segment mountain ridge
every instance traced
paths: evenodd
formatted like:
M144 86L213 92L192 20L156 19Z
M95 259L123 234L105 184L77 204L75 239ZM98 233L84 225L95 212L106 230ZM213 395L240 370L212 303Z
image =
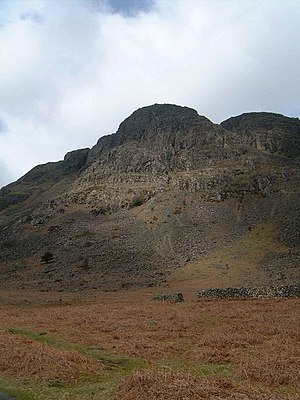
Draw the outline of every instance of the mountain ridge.
M300 123L298 119L271 113L246 113L215 124L188 107L156 104L138 109L121 123L116 133L100 138L93 147L68 152L62 161L37 166L15 182L0 190L0 281L13 287L66 288L90 287L113 288L166 284L176 276L180 279L189 272L189 282L193 273L208 277L199 279L200 289L213 282L217 285L282 283L289 284L299 280L298 264L299 256L299 187ZM256 260L245 250L242 270L226 252L226 247L243 240L253 241L251 235L255 230L262 240L257 244L261 251ZM221 249L224 257L230 258L228 270L215 267L210 257ZM51 251L54 256L52 268L42 268L40 259L45 251Z
M282 114L262 111L256 112L246 112L236 116L227 119L217 124L214 123L206 117L199 115L197 111L189 107L172 104L166 104L168 103L160 104L156 103L156 104L143 107L136 110L120 124L118 130L114 133L105 135L100 137L95 145L90 148L82 148L75 150L71 150L65 154L64 159L59 161L53 162L49 161L49 162L37 165L21 177L16 181L23 180L33 171L47 165L61 163L68 160L73 155L81 154L87 152L87 157L83 159L89 164L92 163L93 155L97 146L100 146L101 150L107 148L111 143L120 130L123 132L122 126L128 122L139 113L148 110L156 110L163 107L186 110L201 118L201 120L217 126L225 127L226 131L232 129L233 123L236 121L243 121L245 117L248 121L252 116L256 118L262 116L269 116L273 121L278 117L283 120L289 120L294 122L298 125L294 129L300 130L300 122L299 118L293 117L287 117ZM1 187L3 189L15 182L15 181ZM85 165L80 163L79 167L75 171L80 169Z

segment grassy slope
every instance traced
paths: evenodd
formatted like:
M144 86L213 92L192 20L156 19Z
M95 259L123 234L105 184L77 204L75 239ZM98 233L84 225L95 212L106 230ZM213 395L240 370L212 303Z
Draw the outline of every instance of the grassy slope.
M184 291L189 298L200 289L215 287L247 286L247 277L256 281L257 286L268 284L265 276L259 265L260 262L268 251L272 251L276 253L282 253L288 251L284 244L277 241L275 237L276 233L276 227L271 223L266 223L258 226L241 238L233 242L229 245L219 249L195 261L189 263L169 275L167 282L170 289Z

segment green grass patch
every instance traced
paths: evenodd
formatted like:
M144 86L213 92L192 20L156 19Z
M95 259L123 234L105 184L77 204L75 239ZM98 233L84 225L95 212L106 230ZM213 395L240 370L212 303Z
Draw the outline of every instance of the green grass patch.
M19 400L30 400L35 399L34 394L29 392L31 392L31 387L29 387L23 383L21 382L14 382L4 378L0 377L0 392L4 393Z
M113 400L116 387L121 383L123 376L112 374L105 374L97 381L83 381L71 386L53 386L45 384L32 384L27 382L13 381L12 380L8 381L0 377L0 390L18 400L88 400Z
M36 333L24 329L16 328L10 328L10 327L3 330L2 328L2 331L4 331L8 333L19 335L26 337L31 340L46 344L57 348L69 350L74 348L66 343L62 342L57 339L53 337L48 335L47 332L43 331Z
M130 372L135 369L146 368L148 365L147 361L143 359L132 357L121 356L116 354L113 354L101 348L90 347L82 348L81 352L88 356L96 359L102 363L109 368L113 369L117 369L126 372Z
M77 352L85 356L90 357L97 360L101 362L106 366L113 368L119 368L125 371L130 371L137 368L145 368L147 364L145 360L139 358L129 357L122 356L108 352L105 348L92 346L86 346L73 343L64 342L54 337L47 334L47 332L43 331L36 333L23 329L11 328L7 328L3 331L13 334L21 335L26 337L34 341L48 345L59 349L68 350L72 350Z
M81 375L77 382L71 385L61 381L53 379L42 384L32 380L24 382L12 379L8 382L7 377L0 379L0 391L15 397L17 400L54 399L95 399L112 400L116 388L128 374L134 370L147 368L148 364L145 360L137 358L117 355L110 352L103 348L93 346L87 346L71 343L64 342L56 338L49 335L45 331L37 332L32 332L25 329L7 328L1 330L11 334L20 335L37 342L42 343L48 346L66 350L73 350L87 357L95 359L103 365L103 369L100 373L94 374L85 373Z
M253 250L253 246L261 246L272 240L274 233L275 229L274 224L270 223L262 224L256 227L248 233L242 238L228 247L228 251L247 252Z
M251 253L255 249L263 249L274 241L274 234L276 231L276 227L272 222L259 225L251 230L240 239L225 247L215 252L216 255L220 253L224 255L236 254L238 253L243 254L247 254Z

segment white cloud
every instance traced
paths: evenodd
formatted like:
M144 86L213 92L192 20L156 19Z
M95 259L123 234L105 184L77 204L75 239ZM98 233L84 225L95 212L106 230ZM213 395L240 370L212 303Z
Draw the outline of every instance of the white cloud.
M100 136L115 131L122 120L138 107L157 102L168 102L191 106L215 122L246 111L267 110L292 115L300 111L298 88L299 88L300 52L298 43L300 8L298 1L238 1L157 0L151 11L128 18L116 13L109 13L105 7L96 12L92 1L16 1L6 2L5 15L0 26L0 114L7 131L0 134L0 185L18 177L38 163L60 159L69 150L93 145Z
M0 159L0 172L1 170L0 177L0 188L5 185L12 179L13 179L11 174L3 160Z

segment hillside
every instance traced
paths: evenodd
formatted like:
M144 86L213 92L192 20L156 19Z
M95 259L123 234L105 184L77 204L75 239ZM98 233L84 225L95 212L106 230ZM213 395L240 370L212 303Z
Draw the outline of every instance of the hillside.
M48 290L75 290L82 288L101 288L106 290L163 285L166 289L185 288L190 290L217 287L299 283L300 237L300 207L299 203L300 163L300 120L271 113L250 113L231 118L217 126L191 108L165 104L140 108L121 123L117 132L100 138L94 147L69 152L62 161L37 166L17 181L0 190L0 287ZM41 256L50 251L54 257L48 262L41 262Z

